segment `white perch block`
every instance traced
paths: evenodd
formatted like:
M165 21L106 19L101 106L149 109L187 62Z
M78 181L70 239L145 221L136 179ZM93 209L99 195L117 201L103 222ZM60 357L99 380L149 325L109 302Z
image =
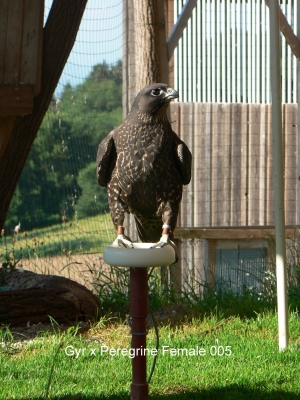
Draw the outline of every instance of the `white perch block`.
M133 243L134 249L127 248L123 248L112 245L106 247L103 254L104 260L107 264L112 266L129 267L140 268L162 266L167 266L171 264L175 261L175 252L173 248L169 245L159 248L149 248L155 244L153 243Z

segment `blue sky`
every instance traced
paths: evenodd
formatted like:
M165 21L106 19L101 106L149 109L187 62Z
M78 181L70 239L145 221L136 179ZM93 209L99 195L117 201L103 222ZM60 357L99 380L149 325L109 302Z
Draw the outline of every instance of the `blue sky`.
M82 82L90 72L94 65L105 61L109 64L115 63L122 58L122 0L88 0L87 4L76 40L59 82L56 92L59 94L62 90L64 85L68 83L74 86ZM45 20L47 17L53 0L45 0Z

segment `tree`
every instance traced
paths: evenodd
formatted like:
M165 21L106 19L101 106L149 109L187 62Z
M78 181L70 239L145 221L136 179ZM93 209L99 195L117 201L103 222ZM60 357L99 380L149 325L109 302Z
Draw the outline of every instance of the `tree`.
M103 213L108 209L108 201L106 189L103 188L98 185L95 178L95 163L93 162L83 169L79 170L78 180L78 184L81 189L81 195L78 201L75 205L75 209L77 213L77 217L80 218L87 216L90 216L98 214Z
M107 209L107 198L106 191L98 186L95 173L95 162L97 149L99 141L121 122L121 113L122 89L121 84L122 64L120 60L116 65L108 65L104 62L93 67L92 71L83 83L73 88L70 84L66 86L59 99L53 98L31 150L18 184L16 194L10 207L5 229L9 231L22 219L22 229L28 230L61 222L62 217L71 219L76 211L79 218L103 212Z
M169 79L168 74L168 66L166 40L164 8L164 1L156 0L133 0L133 2L135 13L136 44L135 49L135 62L139 67L139 71L135 78L136 80L136 88L138 92L145 86L155 82L159 82L168 83Z

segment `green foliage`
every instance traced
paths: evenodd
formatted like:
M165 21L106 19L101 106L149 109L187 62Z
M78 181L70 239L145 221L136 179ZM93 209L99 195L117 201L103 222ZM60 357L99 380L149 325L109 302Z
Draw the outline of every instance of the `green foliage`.
M5 228L9 233L20 220L24 231L39 227L48 226L61 221L62 217L71 219L76 211L83 217L94 215L107 209L107 202L105 190L99 189L95 174L95 162L98 143L113 129L121 123L122 117L122 65L120 60L116 65L108 65L105 61L101 64L94 66L90 74L83 83L73 87L69 85L65 86L60 98L54 98L45 116L19 181L14 198L11 204Z
M91 177L95 178L95 163L90 163L84 168L79 171L78 177L77 181L82 193L75 207L77 213L77 217L79 218L96 215L100 213L104 213L108 209L108 205L107 194L106 189L99 186L95 184L95 179L91 180Z
M196 316L202 318L212 313L221 318L238 317L242 319L249 318L256 318L257 314L269 310L275 310L277 305L277 285L270 286L269 280L264 280L259 292L256 288L248 288L244 287L240 292L233 292L229 286L223 290L219 290L217 285L212 286L201 280L197 281L195 280L193 285L185 282L180 292L176 292L169 287L162 284L161 275L159 268L155 268L149 273L148 288L150 305L152 310L156 311L163 308L179 310L178 314L173 314L172 319L181 319L183 315L187 320ZM103 269L94 282L96 288L104 311L106 313L112 312L123 317L129 310L128 290L129 286L129 270L121 267L111 267L109 270ZM291 276L288 288L288 294L289 310L298 312L300 309L300 291L299 268L296 268Z

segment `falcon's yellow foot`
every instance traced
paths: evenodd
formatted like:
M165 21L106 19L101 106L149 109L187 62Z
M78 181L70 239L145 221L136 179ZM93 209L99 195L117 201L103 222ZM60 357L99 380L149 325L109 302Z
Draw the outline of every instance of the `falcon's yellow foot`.
M167 245L171 246L174 250L175 254L175 258L174 262L175 264L178 260L177 248L174 242L169 238L169 234L165 233L163 233L159 241L160 242L155 243L151 248L156 248L163 247Z
M133 244L129 238L123 234L119 234L116 239L113 243L114 246L126 248L134 248Z

